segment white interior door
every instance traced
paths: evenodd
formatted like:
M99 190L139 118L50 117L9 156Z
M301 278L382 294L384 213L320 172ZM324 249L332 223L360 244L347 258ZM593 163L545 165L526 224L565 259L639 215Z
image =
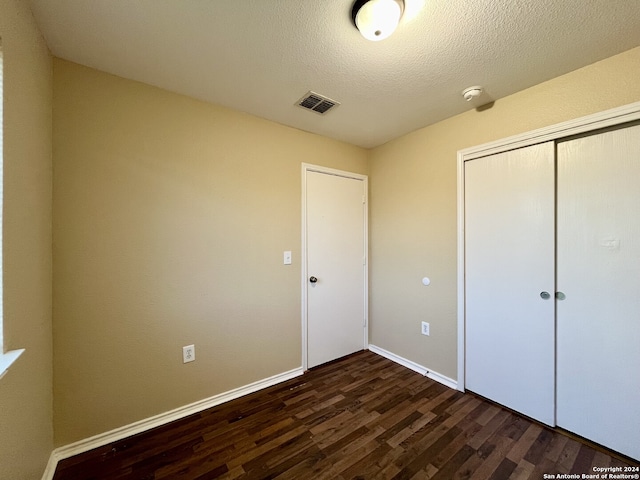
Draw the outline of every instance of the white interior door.
M306 224L307 280L306 285L307 329L307 367L310 368L363 349L366 345L366 179L361 176L351 177L306 170Z
M567 141L558 144L558 255L557 286L566 298L557 302L557 425L640 460L640 125Z
M470 390L549 425L554 425L555 334L554 299L554 156L554 143L550 142L465 162L465 343L465 386Z

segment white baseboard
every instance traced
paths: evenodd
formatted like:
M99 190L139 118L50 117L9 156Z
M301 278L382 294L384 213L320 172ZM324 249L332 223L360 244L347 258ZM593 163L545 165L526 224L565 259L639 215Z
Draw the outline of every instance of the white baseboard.
M457 382L454 380L437 372L431 370L410 360L404 358L400 356L376 346L370 344L369 349L370 351L406 367L446 386L453 389L457 389Z
M134 435L188 416L257 391L297 377L304 373L304 368L300 367L247 385L198 401L158 415L100 434L57 448L52 452L43 476L41 480L52 480L59 461Z
M57 466L59 460L62 460L62 458L58 458L55 449L51 454L42 477L42 480L52 480L55 474Z

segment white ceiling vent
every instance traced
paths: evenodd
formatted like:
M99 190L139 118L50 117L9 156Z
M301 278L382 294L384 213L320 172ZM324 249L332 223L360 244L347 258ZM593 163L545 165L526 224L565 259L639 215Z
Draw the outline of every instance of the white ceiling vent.
M296 104L301 107L313 111L321 115L326 113L333 108L340 105L340 103L336 101L324 96L311 91L308 91Z

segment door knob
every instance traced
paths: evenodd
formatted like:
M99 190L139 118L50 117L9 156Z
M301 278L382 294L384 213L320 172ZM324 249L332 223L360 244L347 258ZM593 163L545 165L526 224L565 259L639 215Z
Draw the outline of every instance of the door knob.
M567 297L566 296L563 292L559 291L557 292L556 292L555 296L557 300L563 300Z
M315 283L319 280L316 277L312 276L309 279L310 283Z
M551 296L548 292L544 291L543 290L540 294L540 296L541 298L546 300L550 298Z

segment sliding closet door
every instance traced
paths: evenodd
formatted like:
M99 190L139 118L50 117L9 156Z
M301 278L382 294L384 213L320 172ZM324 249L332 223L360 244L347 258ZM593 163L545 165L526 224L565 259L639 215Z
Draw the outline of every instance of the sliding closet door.
M558 215L557 286L566 298L557 302L557 425L640 460L640 125L562 142L558 144Z
M465 387L470 390L549 425L554 425L554 160L554 143L550 142L465 162L465 308L466 314Z

